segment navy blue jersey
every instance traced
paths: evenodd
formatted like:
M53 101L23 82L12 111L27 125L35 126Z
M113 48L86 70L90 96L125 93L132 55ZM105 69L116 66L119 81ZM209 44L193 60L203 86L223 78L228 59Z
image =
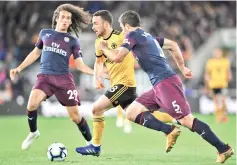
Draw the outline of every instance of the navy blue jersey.
M72 36L68 33L66 33L58 32L53 29L42 29L40 32L38 40L36 44L36 48L42 49L41 59L40 66L40 73L53 75L57 75L69 73L69 59L72 54L74 58L75 59L82 56L78 39Z
M137 60L140 66L148 75L150 80L153 85L154 86L161 81L167 78L176 74L171 68L167 62L163 52L161 48L162 47L164 42L164 38L158 38L154 37L148 33L139 28L140 29L138 29L127 34L121 46L126 48L130 51L132 51L134 56Z

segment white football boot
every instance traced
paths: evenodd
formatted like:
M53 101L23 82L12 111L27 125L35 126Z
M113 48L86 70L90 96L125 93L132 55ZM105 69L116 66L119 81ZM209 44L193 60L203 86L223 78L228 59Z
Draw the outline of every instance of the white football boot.
M30 132L26 139L23 141L22 146L21 145L22 150L26 150L30 148L30 147L34 141L36 139L40 136L40 132L37 130L34 132Z

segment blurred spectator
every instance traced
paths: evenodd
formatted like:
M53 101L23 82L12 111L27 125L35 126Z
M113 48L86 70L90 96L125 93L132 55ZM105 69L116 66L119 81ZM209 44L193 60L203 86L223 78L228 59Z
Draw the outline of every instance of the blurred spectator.
M11 101L13 93L12 95L12 88L11 83L8 77L6 69L4 63L0 62L0 104L3 104L8 101Z

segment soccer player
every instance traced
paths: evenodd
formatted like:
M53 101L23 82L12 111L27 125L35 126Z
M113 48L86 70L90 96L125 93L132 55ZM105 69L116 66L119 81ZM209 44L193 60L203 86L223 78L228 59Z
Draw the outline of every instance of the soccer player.
M41 55L40 72L37 76L37 80L30 94L27 108L28 122L30 129L30 133L23 142L21 147L24 151L29 148L34 140L40 136L40 132L37 128L37 109L42 102L54 94L60 103L65 106L72 121L75 123L87 142L90 142L92 138L89 127L85 119L80 115L78 106L80 103L79 95L76 89L72 74L69 71L69 58L71 54L73 55L77 69L87 74L93 75L93 70L84 64L80 47L79 40L69 33L73 32L77 33L89 24L91 19L90 15L81 8L70 4L61 4L54 12L52 22L52 29L42 29L40 32L39 37L34 49L18 67L10 70L10 74L11 80L14 80L15 76L38 59Z
M225 57L223 57L223 53L221 49L216 49L213 54L213 58L209 59L206 65L205 78L205 82L206 82L209 89L212 90L212 96L215 106L215 110L216 122L220 123L221 122L226 122L227 120L227 114L225 96L223 93L223 89L228 87L228 82L232 79L232 75L230 67L230 63L228 59Z
M152 106L161 106L169 114L180 122L184 126L197 133L210 144L214 146L218 151L216 163L223 163L235 153L229 145L222 142L212 131L208 124L205 123L196 118L191 114L191 110L188 102L184 94L183 87L181 80L168 64L161 48L166 49L170 51L174 60L176 61L177 65L185 78L192 78L192 73L189 68L185 67L182 55L176 42L164 38L157 41L158 38L152 36L140 28L140 17L135 11L126 11L119 18L120 25L126 35L122 45L119 49L115 50L108 47L106 42L102 42L98 45L105 55L112 61L119 63L123 62L127 58L127 54L132 51L140 66L148 75L154 88L144 93L140 96L128 107L126 111L128 119L149 128L164 132L166 134L170 135L170 139L168 141L166 152L169 152L172 148L178 136L179 129L173 129L172 126L167 125L162 122L158 121L148 112L143 112L143 110Z
M107 56L102 53L101 49L98 48L98 44L102 41L107 41L110 49L115 49L121 45L124 38L124 36L121 32L117 31L112 28L112 16L110 12L106 10L101 10L93 14L92 22L93 24L93 29L98 37L95 42L96 56L96 61L94 67L95 74L94 77L95 81L94 83L96 88L100 89L104 88L104 84L98 76L103 70L103 63L106 67L110 78L110 82L111 88L104 93L93 105L93 137L92 144L88 145L88 146L76 148L77 152L83 155L88 155L99 156L100 152L101 140L105 124L103 113L112 106L116 106L120 105L124 109L135 100L137 96L136 91L136 84L134 70L135 60L130 52L120 64L110 60ZM147 111L156 122L161 122L155 118L157 117L170 122L171 123L175 120L168 114L157 111L156 110L154 116L146 109L142 111ZM164 128L166 129L166 133L169 134L174 131L179 130L175 126L171 126L167 124L164 124ZM168 134L167 138L171 138ZM157 109L160 107L156 107Z

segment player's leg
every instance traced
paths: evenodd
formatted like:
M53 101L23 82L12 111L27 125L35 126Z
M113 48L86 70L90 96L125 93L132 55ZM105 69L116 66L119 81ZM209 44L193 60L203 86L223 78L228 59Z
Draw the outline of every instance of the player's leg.
M152 91L148 91L136 99L126 110L126 114L128 119L138 124L147 128L151 129L165 133L166 137L167 137L166 152L170 152L176 142L177 139L181 132L179 128L173 125L169 125L159 120L150 112L148 110L146 107L149 107L149 102L150 103L151 103L151 99L147 100L145 100L146 96L150 95L149 93ZM148 97L151 98L153 97Z
M173 117L166 113L162 112L158 111L160 110L156 110L151 113L159 120L165 123L173 123L174 124L178 122L173 118Z
M170 78L165 80L161 83L159 84L158 89L159 87L159 92L163 93L163 95L160 95L160 99L162 106L169 114L177 119L181 124L182 125L197 133L202 136L202 138L212 145L216 147L219 153L223 154L224 153L229 152L222 158L221 162L225 161L228 157L230 157L232 153L232 149L227 145L220 140L212 131L208 124L205 123L198 119L193 117L189 104L184 94L182 83L178 76L174 76ZM172 95L169 94L172 93Z
M127 133L131 133L132 129L132 122L126 118L124 120L124 132Z
M222 122L221 121L221 112L222 114L221 110L220 99L218 95L219 95L220 91L220 89L214 88L212 92L212 96L215 110L214 109L216 121L218 123Z
M216 134L212 131L209 125L202 121L194 117L190 114L191 115L188 115L179 120L180 124L186 127L200 135L203 139L213 146L218 150L219 154L218 154L216 162L219 163L223 163L230 157L234 154L234 152L230 146L219 139Z
M104 130L105 124L104 117L103 113L104 115L105 110L112 106L111 100L106 97L108 96L103 95L93 104L92 108L93 118L93 133L92 144L84 147L80 147L76 148L76 152L83 155L88 155L99 156L100 154L102 141L102 137Z
M66 74L64 75L55 75L51 76L51 81L54 85L54 93L58 101L64 106L65 106L71 119L77 126L80 131L87 142L90 142L91 140L91 135L89 127L86 121L83 117L80 116L79 111L78 105L80 105L80 99L79 94L76 89L72 74Z
M46 99L46 94L42 91L38 89L35 89L31 91L31 95L30 93L28 104L27 107L28 125L29 123L30 132L29 134L23 142L21 148L24 150L28 149L36 138L38 138L40 135L39 131L37 129L37 109L41 103L42 101Z
M117 118L116 121L116 126L120 128L120 126L121 128L124 124L123 109L122 109L120 105L116 107Z
M108 90L106 91L105 95L103 95L94 103L92 108L93 118L93 141L91 145L85 147L81 147L77 148L76 149L77 152L83 155L88 155L99 156L100 154L100 150L102 135L104 130L105 124L104 117L103 115L106 109L113 106L115 107L119 105L119 101L117 99L125 92L128 87L120 84L114 86Z
M149 112L147 108L143 105L140 103L136 101L134 101L131 105L130 104L126 110L126 115L129 120L135 123L148 128L155 130L164 132L165 134L169 134L173 129L174 128L170 125L164 123L154 117L151 112Z
M227 122L228 120L227 113L228 115L227 111L226 98L224 94L221 94L220 96L221 98L220 99L222 103L222 109L221 107L222 111L222 116L221 121L223 122Z
M153 90L154 89L152 89L145 92L129 105L126 109L126 117L131 121L154 130L161 131L165 133L165 134L169 134L171 132L172 128L172 126L165 124L155 117L148 109L159 109L160 107L156 102L154 99L155 98L155 94Z
M164 123L156 118L147 108L154 108L158 109L160 108L156 101L155 99L154 101L155 95L153 89L152 89L139 96L131 105L130 104L126 110L126 115L129 120L147 128L163 132L167 135L167 139L166 152L169 152L172 148L176 141L180 133L180 129L178 127L171 125L173 126Z
M124 126L124 132L126 133L130 133L132 130L132 124L125 116L125 119L123 113L123 109L120 105L116 107L117 114L116 125L117 127L121 127Z
M79 130L83 136L87 143L88 144L90 144L92 139L92 137L89 126L85 118L81 116L79 112L79 108L77 104L76 106L66 106L66 108L68 112L70 118L77 126Z
M38 130L37 129L37 109L43 100L44 100L48 97L52 96L53 92L52 93L51 87L47 82L48 78L46 75L40 74L38 75L37 76L37 80L29 97L27 108L28 122L30 128L30 132L26 139L23 142L21 147L24 150L28 149L36 138L39 137L40 134Z
M102 137L104 130L105 125L104 114L105 110L112 106L112 104L110 100L104 95L103 95L93 104L92 108L93 120L93 145L96 146L100 146L101 144Z
M218 109L218 118L217 122L223 123L221 122L226 122L228 121L227 116L226 102L225 95L223 93L223 89L221 88L219 88L217 92L216 90L215 96L216 102Z

